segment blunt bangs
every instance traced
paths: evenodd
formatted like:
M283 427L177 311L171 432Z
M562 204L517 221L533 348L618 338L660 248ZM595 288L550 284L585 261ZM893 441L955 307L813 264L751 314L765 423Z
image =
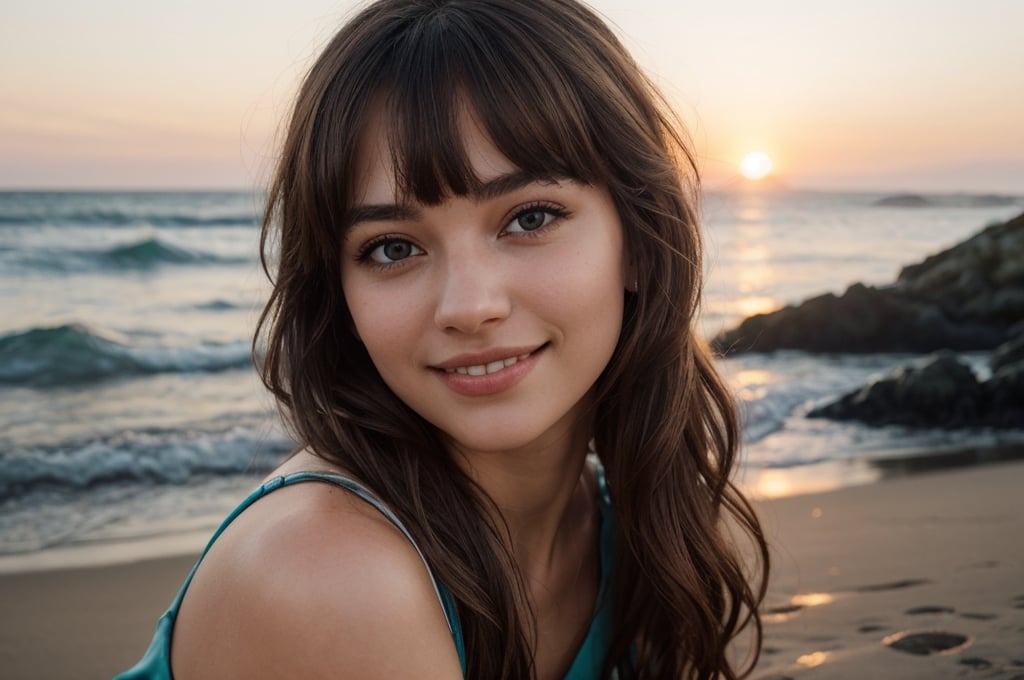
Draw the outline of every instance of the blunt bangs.
M399 192L424 204L436 204L449 195L471 195L480 184L467 157L460 130L467 117L478 123L497 149L517 168L539 178L565 177L589 184L607 183L610 168L599 147L600 132L595 116L609 111L594 111L594 102L603 100L605 109L610 105L597 65L597 47L569 30L557 17L565 9L552 10L552 3L516 3L515 11L507 11L506 3L471 0L446 3L427 12L421 5L400 34L393 35L387 63L376 65L380 70L375 93L382 101L383 129L387 131Z

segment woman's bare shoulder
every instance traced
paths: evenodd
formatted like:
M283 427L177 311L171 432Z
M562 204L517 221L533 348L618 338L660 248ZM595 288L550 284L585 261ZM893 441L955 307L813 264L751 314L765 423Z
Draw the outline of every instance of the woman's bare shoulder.
M222 534L204 560L186 594L174 629L172 663L177 680L235 677L258 678L300 677L421 678L460 678L458 658L442 610L426 568L412 544L371 505L331 483L307 482L278 489L247 509Z

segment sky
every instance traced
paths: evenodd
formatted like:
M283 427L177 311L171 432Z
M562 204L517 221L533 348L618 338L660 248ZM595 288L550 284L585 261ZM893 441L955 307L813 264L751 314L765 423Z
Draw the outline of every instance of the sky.
M703 0L594 0L590 4L603 14L681 114L687 125L709 189L731 186L744 156L755 149L771 157L777 179L794 188L837 190L1024 193L1024 39L1024 0ZM5 0L0 24L0 188L253 189L264 185L272 167L279 129L299 81L319 50L359 3L343 0L146 0Z

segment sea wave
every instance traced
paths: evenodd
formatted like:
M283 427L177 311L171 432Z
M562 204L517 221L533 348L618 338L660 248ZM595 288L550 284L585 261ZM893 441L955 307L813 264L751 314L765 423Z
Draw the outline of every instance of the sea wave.
M0 498L13 499L41 491L84 491L111 484L184 484L199 476L223 476L266 472L273 468L292 446L292 442L280 433L250 422L216 430L198 430L194 428L129 431L91 440L62 442L58 444L13 449L0 456Z
M252 213L206 216L188 213L172 214L136 214L117 211L73 212L66 217L68 222L74 224L97 224L107 226L126 226L149 225L161 227L258 227L260 222L259 217Z
M254 212L248 212L204 215L194 212L173 212L169 213L132 211L112 209L82 209L62 211L55 211L44 205L40 209L16 210L0 213L0 226L70 226L133 227L146 226L180 228L234 227L257 228L260 224L261 218Z
M138 345L126 336L79 323L72 323L54 327L42 327L0 336L0 384L50 387L87 383L112 378L168 372L212 372L243 368L251 365L249 341L181 347L161 345Z
M254 257L216 254L195 248L182 246L154 236L116 245L101 249L60 249L52 247L36 249L8 250L0 249L0 263L17 270L69 273L96 272L111 273L149 270L172 265L235 265L255 262Z
M763 355L742 355L718 361L738 401L742 417L744 442L748 445L757 443L792 425L794 419L802 421L804 413L819 400L840 395L862 384L872 376L906 359L905 355L889 355L817 356L794 350Z
M95 254L98 261L106 265L125 268L147 268L163 264L186 264L231 263L245 262L245 259L220 256L205 252L172 244L157 237L151 237L134 242L113 247Z

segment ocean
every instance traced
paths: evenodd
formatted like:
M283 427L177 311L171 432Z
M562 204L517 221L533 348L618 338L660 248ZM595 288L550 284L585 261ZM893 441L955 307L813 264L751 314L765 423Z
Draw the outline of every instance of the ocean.
M0 572L115 561L197 550L222 517L291 448L271 401L256 376L250 360L250 335L269 288L257 257L261 196L252 193L176 192L0 192L0 568ZM854 281L880 285L894 280L901 268L1024 210L1024 197L933 196L927 207L905 208L874 205L884 194L739 191L706 195L703 208L707 234L707 281L701 328L707 337L745 317L824 292L840 293ZM740 482L758 496L784 495L870 481L879 475L875 461L943 447L1024 442L1024 432L944 432L865 427L803 418L808 407L918 357L891 354L814 356L796 351L722 359L719 365L742 401L745 441ZM987 356L976 354L966 357L983 377Z

